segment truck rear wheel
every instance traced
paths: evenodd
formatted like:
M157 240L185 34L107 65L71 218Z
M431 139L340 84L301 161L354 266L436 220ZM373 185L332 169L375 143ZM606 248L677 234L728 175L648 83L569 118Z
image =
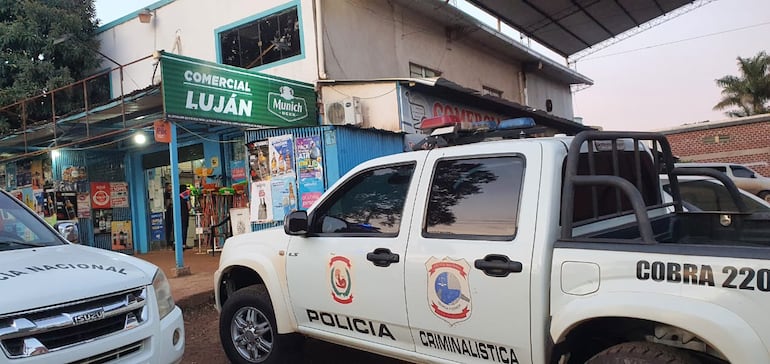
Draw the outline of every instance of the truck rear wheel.
M261 285L254 285L236 291L224 304L221 311L219 323L220 339L224 350L231 363L250 364L290 363L296 361L299 341L296 335L282 335L277 333L275 317L270 298L266 288Z
M758 196L767 202L770 203L770 191L761 191L758 195Z
M699 362L684 351L663 345L645 342L630 342L616 345L604 350L587 361L586 364L698 364Z

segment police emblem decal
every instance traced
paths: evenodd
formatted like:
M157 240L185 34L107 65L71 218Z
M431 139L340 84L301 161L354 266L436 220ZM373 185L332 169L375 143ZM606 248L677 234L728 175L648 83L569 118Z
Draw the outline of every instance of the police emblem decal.
M448 257L441 259L431 257L425 264L428 275L427 292L428 301L431 311L437 316L452 325L467 320L471 313L471 301L468 274L470 267L469 263L464 259L454 260Z
M332 297L336 302L343 304L349 304L353 301L352 286L352 267L349 259L342 256L333 256L329 262L329 271L330 285Z

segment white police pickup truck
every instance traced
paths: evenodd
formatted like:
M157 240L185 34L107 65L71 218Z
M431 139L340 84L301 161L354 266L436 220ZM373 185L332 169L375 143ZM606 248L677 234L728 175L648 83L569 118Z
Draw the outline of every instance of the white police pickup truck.
M725 363L742 364L770 363L770 224L767 217L747 212L738 200L739 211L684 212L675 176L704 172L674 170L668 141L660 134L591 131L568 137L503 140L404 153L372 160L359 165L334 184L309 211L295 211L286 218L283 229L265 230L231 238L226 242L214 280L223 349L233 363L283 363L295 358L298 337L307 336L412 362L441 363L610 363L663 364ZM668 173L673 203L662 199L658 171ZM736 197L735 186L723 178Z
M0 316L0 364L63 363L175 363L181 360L185 348L182 312L174 303L166 277L157 267L142 260L118 253L69 243L32 211L3 190L0 194Z

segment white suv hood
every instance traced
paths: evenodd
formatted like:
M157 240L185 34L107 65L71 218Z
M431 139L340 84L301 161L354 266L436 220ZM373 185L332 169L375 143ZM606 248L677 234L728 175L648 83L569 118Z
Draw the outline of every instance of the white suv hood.
M67 245L4 251L0 251L0 291L2 295L0 302L0 315L89 298L151 284L157 267L149 263L123 254L77 245Z

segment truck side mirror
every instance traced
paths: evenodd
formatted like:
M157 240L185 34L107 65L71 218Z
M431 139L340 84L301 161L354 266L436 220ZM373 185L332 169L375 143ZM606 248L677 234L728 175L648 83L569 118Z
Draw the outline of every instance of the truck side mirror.
M287 215L284 221L284 230L287 235L303 235L307 233L308 227L308 216L306 211L294 211Z

